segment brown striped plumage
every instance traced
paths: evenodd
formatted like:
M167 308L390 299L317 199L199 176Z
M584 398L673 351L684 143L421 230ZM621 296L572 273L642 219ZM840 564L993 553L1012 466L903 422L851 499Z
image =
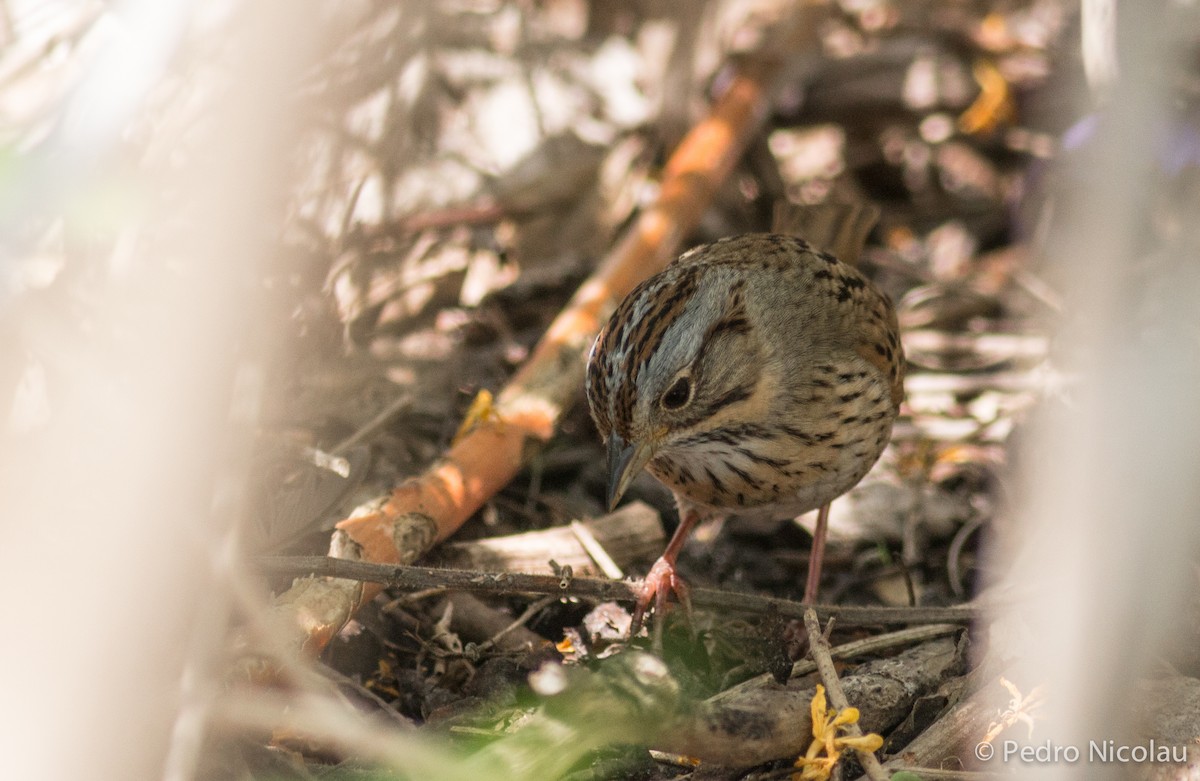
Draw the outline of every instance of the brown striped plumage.
M634 290L620 305L595 343L589 366L586 392L600 434L652 447L649 470L673 490L681 502L706 511L763 509L773 515L800 514L832 499L856 483L874 463L886 443L902 393L903 362L894 313L886 298L854 269L790 236L754 234L719 241L693 250ZM690 398L678 409L662 402L666 392L682 378L690 385Z
M788 517L822 506L863 478L885 448L902 395L903 357L894 310L887 298L856 270L793 236L752 233L695 248L637 287L620 304L594 344L587 373L587 395L593 418L609 445L610 503L615 501L643 465L674 492L682 516L702 517L727 512Z

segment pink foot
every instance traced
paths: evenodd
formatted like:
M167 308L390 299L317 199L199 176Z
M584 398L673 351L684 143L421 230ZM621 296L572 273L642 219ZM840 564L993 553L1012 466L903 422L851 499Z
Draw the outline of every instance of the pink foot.
M692 610L687 585L677 573L673 562L664 557L660 557L645 577L640 588L631 623L630 638L635 637L640 631L646 613L653 599L656 620L657 624L665 616L669 594L674 593L690 618Z

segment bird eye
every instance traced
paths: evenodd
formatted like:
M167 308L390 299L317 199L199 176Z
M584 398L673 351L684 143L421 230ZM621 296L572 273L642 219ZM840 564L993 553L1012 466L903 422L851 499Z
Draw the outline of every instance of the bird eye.
M678 377L667 391L662 398L661 403L664 408L668 410L678 410L687 404L690 399L691 393L691 385L690 380L686 377Z

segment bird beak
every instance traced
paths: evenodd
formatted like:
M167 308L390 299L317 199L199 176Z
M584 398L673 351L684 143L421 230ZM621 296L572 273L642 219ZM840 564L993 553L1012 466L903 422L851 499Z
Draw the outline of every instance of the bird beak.
M610 512L625 492L632 481L652 457L655 449L647 443L631 444L615 433L611 433L607 440L607 460L608 470L607 503Z

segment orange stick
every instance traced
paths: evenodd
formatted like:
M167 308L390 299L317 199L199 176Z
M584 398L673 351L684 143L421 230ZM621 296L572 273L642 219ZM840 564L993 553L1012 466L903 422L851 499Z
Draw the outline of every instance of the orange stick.
M683 138L665 168L659 197L560 313L528 359L500 394L494 412L475 425L422 474L399 485L380 509L339 522L329 555L386 563L410 563L436 543L450 536L479 508L514 477L522 466L551 436L565 408L583 381L587 352L604 319L631 289L666 265L678 251L681 241L699 222L718 189L764 121L778 62L767 54L747 60L707 115ZM275 610L297 627L301 647L318 652L358 608L382 590L377 584L302 579L276 600ZM812 26L811 16L792 13L789 33L781 36L795 43L796 33Z

